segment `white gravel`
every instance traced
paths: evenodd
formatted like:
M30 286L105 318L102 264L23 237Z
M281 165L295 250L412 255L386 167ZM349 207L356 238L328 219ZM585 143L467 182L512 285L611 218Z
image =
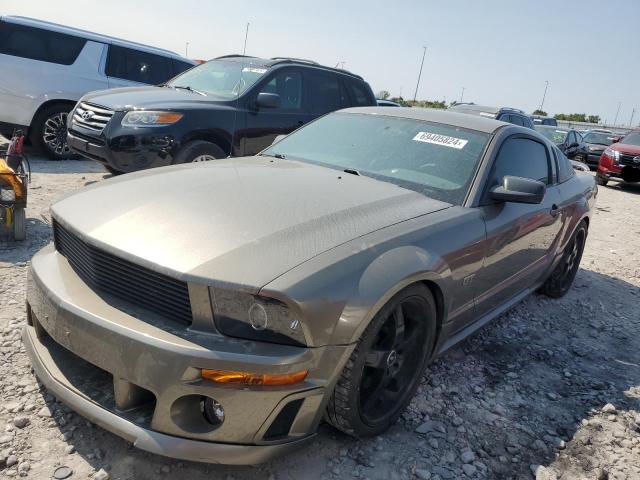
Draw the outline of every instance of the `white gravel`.
M0 477L50 478L61 465L72 469L71 479L101 478L142 480L164 478L199 480L280 479L444 479L640 479L640 259L640 186L601 188L584 258L573 289L561 301L535 295L444 356L429 369L414 401L400 422L381 437L358 442L323 425L316 440L307 449L258 467L228 467L175 461L142 452L83 419L59 403L40 386L32 373L20 339L20 328L24 323L25 274L30 257L50 240L49 204L63 194L109 176L99 165L89 161L35 161L28 208L28 240L19 244L0 243Z

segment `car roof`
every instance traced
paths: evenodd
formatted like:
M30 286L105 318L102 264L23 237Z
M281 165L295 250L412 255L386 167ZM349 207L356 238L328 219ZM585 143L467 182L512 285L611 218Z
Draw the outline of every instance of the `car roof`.
M454 126L487 133L492 133L504 126L509 126L519 128L509 123L496 120L491 118L466 114L449 110L424 108L406 107L389 108L387 107L354 107L338 111L340 112L358 114L380 115L382 116L403 118L426 121ZM521 127L524 131L526 127Z
M559 130L565 132L574 131L574 129L570 128L566 128L559 126L547 125L541 124L537 124L533 126L536 130L541 129L548 130L552 129L555 130Z
M305 66L325 70L363 80L362 77L347 70L329 67L318 63L312 60L292 57L283 57L263 58L246 55L231 54L218 57L210 60L223 60L241 62L248 62L268 68L281 64L284 65L293 65Z
M44 29L69 35L83 38L87 40L103 43L111 44L124 47L133 48L150 53L153 53L181 60L189 63L196 64L193 60L187 59L172 51L114 37L100 34L81 29L32 18L20 16L1 16L0 20L9 23Z

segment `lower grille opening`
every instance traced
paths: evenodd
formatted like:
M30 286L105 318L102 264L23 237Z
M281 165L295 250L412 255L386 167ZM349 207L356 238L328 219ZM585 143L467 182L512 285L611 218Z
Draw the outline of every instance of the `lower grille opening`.
M150 428L156 402L155 394L141 387L135 386L134 392L138 394L135 401L130 404L126 410L119 409L116 400L113 375L106 371L86 361L65 348L56 342L49 336L41 339L41 343L49 352L56 365L70 383L79 391L94 402L113 413L145 428Z
M298 399L290 402L282 409L268 429L263 437L264 440L275 440L287 437L289 433L294 420L297 415L304 400L305 399Z

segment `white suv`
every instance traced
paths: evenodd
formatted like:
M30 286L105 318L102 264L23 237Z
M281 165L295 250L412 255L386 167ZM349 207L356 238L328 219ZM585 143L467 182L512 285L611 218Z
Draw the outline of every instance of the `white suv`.
M66 142L67 115L80 97L91 91L119 87L162 83L193 66L195 62L168 51L68 27L23 17L3 16L0 20L0 134L9 137L15 128L21 128L27 133L33 145L39 148L51 158L58 159L72 156Z

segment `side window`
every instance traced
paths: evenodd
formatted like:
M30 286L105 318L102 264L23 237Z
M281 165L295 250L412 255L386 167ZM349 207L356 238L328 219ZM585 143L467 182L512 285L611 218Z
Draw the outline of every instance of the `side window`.
M308 74L310 78L307 96L310 100L311 112L318 114L323 114L349 106L348 96L343 84L339 80L338 75L326 74L321 72L311 71Z
M518 115L511 115L511 123L521 126L525 126L525 124L523 121L522 117Z
M302 77L299 71L285 70L276 73L267 84L262 87L259 93L269 93L278 94L281 101L280 110L300 110L302 105Z
M564 182L568 180L576 174L572 166L570 161L558 148L554 148L554 151L556 158L558 166L558 182L560 183Z
M499 118L499 120L505 122L509 123L513 123L512 120L511 115L507 114L502 114Z
M508 175L532 179L541 181L547 185L550 181L549 163L547 155L547 150L544 145L536 141L526 138L510 137L502 145L494 164L492 177L493 181L493 185L501 184L504 176Z
M158 84L164 82L173 76L170 69L169 60L165 57L149 53L110 44L108 52L105 72L107 76L148 84Z
M362 85L352 80L348 80L347 83L351 97L352 101L352 105L357 106L367 106L374 105L374 102L370 95Z
M3 54L64 65L70 65L74 63L86 43L85 39L52 31L4 22L0 22L0 54Z
M574 131L573 133L572 131L568 133L566 140L566 144L569 145L576 142L577 141Z

